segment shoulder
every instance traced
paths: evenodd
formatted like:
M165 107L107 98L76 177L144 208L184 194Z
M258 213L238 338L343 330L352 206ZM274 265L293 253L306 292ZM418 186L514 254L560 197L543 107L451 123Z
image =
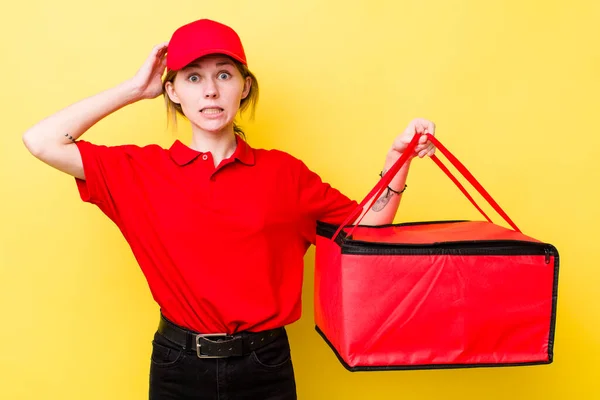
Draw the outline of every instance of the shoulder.
M260 164L267 166L272 166L285 167L290 168L294 170L300 170L306 167L303 161L287 152L281 150L275 149L265 150L267 149L254 149L257 165Z
M76 142L80 151L102 157L138 159L162 157L168 155L168 150L156 144L141 145L133 144L109 145L97 144L84 140L79 140Z
M305 162L299 158L287 152L279 150L255 150L256 164L265 174L275 174L280 181L284 181L293 186L297 186L303 188L311 186L319 186L322 182L320 176L307 166Z

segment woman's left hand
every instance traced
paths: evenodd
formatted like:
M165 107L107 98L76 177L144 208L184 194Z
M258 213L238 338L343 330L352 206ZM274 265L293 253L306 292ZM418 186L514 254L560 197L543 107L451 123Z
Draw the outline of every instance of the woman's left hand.
M427 134L435 135L435 124L428 120L419 118L412 120L402 134L397 136L394 141L390 151L392 158L399 158L406 149L413 138L415 134ZM421 158L425 156L432 156L435 152L435 146L428 140L427 136L423 135L419 140L418 144L413 154L411 154L409 160L417 156Z

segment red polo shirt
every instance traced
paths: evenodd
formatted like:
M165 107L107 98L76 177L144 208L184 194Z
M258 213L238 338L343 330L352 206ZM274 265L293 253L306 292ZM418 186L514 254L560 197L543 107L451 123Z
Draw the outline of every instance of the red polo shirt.
M301 161L284 152L251 148L245 141L237 136L237 147L233 155L215 168L211 153L199 153L176 140L169 150L154 144L142 147L136 145L100 146L81 140L76 142L82 157L86 180L76 180L82 200L96 205L118 226L128 243L147 280L153 297L167 318L182 326L204 333L232 333L245 330L258 331L286 325L298 319L301 313L301 289L303 277L303 257L310 244L315 242L316 220L340 224L358 204L324 182Z

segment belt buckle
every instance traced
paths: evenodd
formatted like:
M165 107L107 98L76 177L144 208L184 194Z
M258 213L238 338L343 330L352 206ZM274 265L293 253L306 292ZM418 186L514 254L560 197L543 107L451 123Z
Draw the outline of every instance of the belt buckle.
M222 337L230 336L224 333L211 333L209 334L197 334L196 337L196 350L198 358L225 358L228 356L213 356L201 354L201 349L200 338Z

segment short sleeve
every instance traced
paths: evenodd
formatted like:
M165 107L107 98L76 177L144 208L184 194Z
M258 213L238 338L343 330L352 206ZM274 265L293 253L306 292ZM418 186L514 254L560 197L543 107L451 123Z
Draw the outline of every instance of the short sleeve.
M357 201L352 200L327 183L323 182L319 175L309 169L304 163L300 162L299 168L298 205L302 222L302 233L307 240L314 244L316 239L316 221L320 221L335 224L341 224L352 212L358 205Z
M110 146L98 145L82 140L76 142L81 156L86 180L75 178L80 197L82 201L97 205L108 217L117 223L120 207L120 199L126 199L125 193L131 186L133 174L128 150L128 146Z

